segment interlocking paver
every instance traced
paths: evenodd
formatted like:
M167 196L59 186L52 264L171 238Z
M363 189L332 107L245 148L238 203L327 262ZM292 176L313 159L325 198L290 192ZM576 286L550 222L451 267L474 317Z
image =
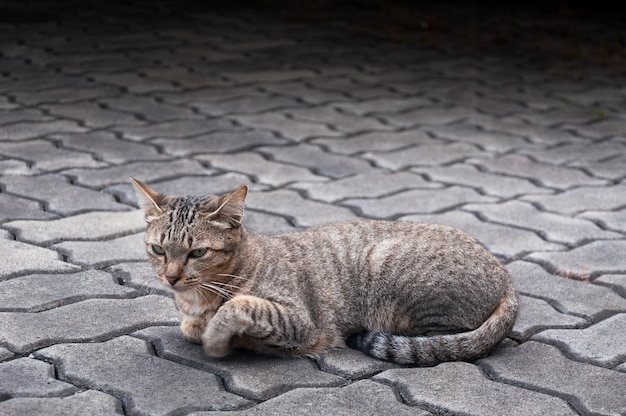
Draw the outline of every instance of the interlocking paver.
M519 201L509 201L499 204L484 204L466 205L464 209L478 214L490 221L494 222L532 230L553 242L575 246L594 239L611 239L622 238L622 234L603 230L592 222L577 218L572 218L567 216L539 211L532 204Z
M452 226L460 229L468 233L476 238L490 250L497 255L507 259L514 259L524 255L533 250L559 250L565 247L561 245L548 242L540 238L536 233L529 231L481 221L475 216L469 213L458 211L452 211L439 214L432 214L428 215L420 214L407 215L399 218L398 220L418 222L437 223Z
M269 160L258 153L254 152L240 152L236 154L212 154L196 157L197 160L203 161L208 163L213 167L225 170L237 171L258 179L259 182L274 186L281 186L293 182L318 182L328 180L324 176L316 175L309 168L278 162L280 161Z
M35 312L60 306L94 297L111 298L122 298L131 297L137 294L136 290L116 284L110 274L99 271L90 270L82 272L69 274L35 274L11 279L2 283L3 290L0 294L0 311L7 312Z
M35 313L9 312L0 312L0 342L11 350L22 353L32 351L50 345L66 342L92 342L126 334L146 326L174 324L178 322L178 315L172 301L166 297L155 295L150 295L142 297L129 299L90 299L49 310Z
M593 319L622 311L626 305L626 300L608 288L580 281L552 275L536 264L523 261L516 261L506 266L514 280L517 289L520 293L546 300L560 312ZM578 270L584 278L588 270Z
M494 202L495 198L488 196L484 196L471 189L462 187L452 187L440 189L418 189L405 191L381 198L374 199L356 198L343 201L342 205L358 207L366 216L382 218L387 218L408 215L408 214L431 213L451 209L460 205L471 202Z
M624 361L626 354L626 345L623 340L626 329L626 313L615 315L587 328L581 330L565 329L552 329L541 332L533 337L533 339L553 344L568 352L579 360L606 367L611 367Z
M78 270L77 266L62 261L58 252L48 249L32 245L17 241L5 239L0 239L0 250L3 254L3 259L0 265L0 280L17 275L22 275L27 273L46 272L69 272Z
M15 398L0 403L0 411L3 415L10 416L45 414L49 416L79 416L87 414L91 416L100 416L123 415L123 411L121 405L117 399L111 396L96 390L88 390L67 397L51 398Z
M46 244L63 240L91 240L102 239L126 233L137 233L145 228L142 211L137 210L125 212L91 212L61 219L45 221L14 221L3 224L5 227L15 231L21 240L36 244Z
M294 187L306 190L312 199L321 200L327 202L334 202L349 198L363 197L368 198L380 197L386 195L396 193L403 190L415 188L441 188L441 185L424 180L421 176L408 172L374 172L360 174L322 183L308 184L295 183Z
M43 397L66 396L77 392L77 388L71 384L56 379L54 369L52 365L35 359L26 358L20 358L0 364L0 397L4 396L13 397Z
M75 135L54 135L49 138L63 143L63 147L67 149L74 149L89 152L97 156L99 160L111 163L119 164L127 162L136 162L142 160L156 160L169 158L172 156L161 155L154 146L129 141L117 138L114 134L103 131L96 131L85 134ZM72 164L71 168L80 168L76 164ZM67 153L72 153L68 150L63 150Z
M59 148L49 141L45 140L30 140L32 141L9 143L3 143L0 149L0 154L30 162L30 169L32 173L40 173L48 171L56 171L69 168L95 168L107 166L105 163L97 161L88 153Z
M111 195L72 185L63 176L51 174L37 177L23 176L7 176L0 178L0 183L4 184L7 191L20 195L33 197L45 203L47 210L64 215L69 215L88 210L110 210L117 211L128 210L127 206L117 203Z
M365 161L360 159L351 158L341 155L336 155L324 151L316 146L304 144L293 146L283 146L261 147L258 151L271 156L273 159L307 167L316 173L334 178L339 178L360 173L368 172L373 170L371 165Z
M519 296L521 308L511 335L517 339L527 339L532 335L547 328L581 328L588 324L585 319L561 313L551 306L543 300L523 295Z
M430 5L419 19L404 5L362 8L352 2L328 2L321 7L287 5L280 9L253 4L198 7L169 2L92 3L89 7L70 0L50 0L34 9L31 2L2 2L0 42L0 414L123 414L131 416L237 414L522 414L616 415L624 413L626 281L625 244L626 171L625 94L617 21L574 5L558 16L527 8L522 20L534 30L521 30L519 18L494 5ZM431 368L401 368L347 348L313 358L281 359L237 351L226 360L212 360L182 337L172 292L159 283L144 251L142 214L129 179L132 175L166 194L226 194L242 184L250 185L244 222L249 230L271 235L334 221L377 218L444 223L471 233L506 264L520 295L521 311L508 339L489 357L475 363L450 363ZM18 383L28 398L2 390Z
M202 412L194 413L193 416L230 415L238 416L243 415L254 415L271 414L277 416L288 416L296 414L306 416L311 416L325 414L340 416L348 416L356 414L368 415L387 414L413 416L424 416L431 415L427 411L400 403L396 398L392 389L382 384L366 380L362 380L341 388L300 388L286 393L278 397L263 403L249 410L229 412Z
M215 375L193 368L162 359L153 354L145 341L132 337L124 336L103 343L71 344L58 344L36 352L36 356L53 361L59 368L59 372L64 378L80 385L86 385L117 397L123 402L127 410L133 414L167 414L205 410L231 410L251 403L223 390L219 381Z
M455 162L461 161L469 157L479 156L483 153L474 146L462 143L427 143L404 149L395 150L390 152L367 152L364 157L371 160L378 165L385 168L396 170L413 166L429 166L446 165Z
M584 185L608 185L607 180L592 177L585 173L582 169L566 166L555 165L550 161L544 163L535 161L526 156L512 154L508 154L498 158L491 158L471 159L466 162L472 164L485 168L489 171L512 176L522 177L533 181L546 187L563 190L577 186ZM626 175L626 171L621 167L622 172ZM590 167L586 163L585 168Z
M312 360L305 358L291 358L269 357L261 361L252 353L240 352L221 360L208 359L199 345L190 343L183 337L178 328L172 327L155 327L140 331L134 335L151 341L160 357L202 369L221 376L227 390L242 396L256 400L265 400L298 387L317 387L340 386L348 382L345 378L329 374L319 370L317 366Z
M478 189L484 194L507 199L522 195L543 194L553 194L551 190L536 186L529 181L524 179L491 174L482 172L473 166L465 164L455 164L457 165L442 167L426 167L414 168L413 170L419 173L427 175L431 180L450 185L462 185Z
M626 374L588 364L573 361L568 359L555 347L535 342L527 342L517 347L500 349L492 356L480 361L492 378L543 391L563 398L579 412L607 415L621 415L626 411L626 402L622 393L626 388Z
M139 233L104 241L65 241L54 245L53 248L65 254L71 262L87 266L98 267L118 262L137 261L145 259L145 245L143 237L143 233Z
M477 366L462 362L440 364L435 367L422 369L418 372L408 369L396 369L388 370L374 377L374 379L397 385L403 397L411 404L431 408L439 413L487 415L500 415L504 413L508 415L548 414L555 415L576 415L563 400L536 392L522 389L511 385L499 384L485 377Z
M289 141L280 138L268 131L258 131L247 129L233 129L226 131L221 131L204 134L192 138L180 139L155 139L151 143L157 144L163 147L167 153L179 156L194 156L200 154L230 152L246 150L264 145L285 144Z

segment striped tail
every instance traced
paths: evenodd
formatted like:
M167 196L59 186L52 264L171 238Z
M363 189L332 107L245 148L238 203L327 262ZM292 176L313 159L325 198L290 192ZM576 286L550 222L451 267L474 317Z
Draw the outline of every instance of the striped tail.
M347 345L363 352L375 358L402 364L408 364L422 366L433 366L446 361L472 361L485 356L503 340L514 325L519 305L514 289L510 288L498 306L490 316L481 326L474 330L461 333L431 336L405 336L395 335L384 332L364 332L358 333L348 338Z

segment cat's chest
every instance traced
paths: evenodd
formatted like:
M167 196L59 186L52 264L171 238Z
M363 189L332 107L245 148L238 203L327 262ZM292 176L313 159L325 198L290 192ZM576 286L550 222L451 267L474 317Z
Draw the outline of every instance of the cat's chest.
M205 297L199 296L196 292L190 291L192 292L176 293L176 304L178 308L182 313L195 317L199 317L207 314L207 312L215 312L218 308L220 303L219 300L209 301Z

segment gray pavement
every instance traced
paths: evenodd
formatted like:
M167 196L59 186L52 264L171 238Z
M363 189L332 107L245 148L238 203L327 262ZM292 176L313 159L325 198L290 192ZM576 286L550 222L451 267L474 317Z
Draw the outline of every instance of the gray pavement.
M0 415L266 415L626 415L626 74L596 61L545 61L529 53L467 50L454 41L442 48L425 38L407 39L373 35L358 18L356 9L333 20L313 9L283 14L245 8L205 8L194 12L159 2L78 6L66 1L50 1L45 9L29 8L29 3L5 5L0 25ZM223 361L206 358L199 347L184 341L177 327L179 316L168 293L158 285L146 261L142 240L144 225L127 177L133 175L168 193L224 193L243 183L250 185L246 227L262 233L282 233L338 220L369 218L445 223L467 230L505 262L521 295L522 311L511 335L493 355L473 363L447 363L431 368L404 368L372 359L354 350L334 351L315 360L267 358L241 351Z

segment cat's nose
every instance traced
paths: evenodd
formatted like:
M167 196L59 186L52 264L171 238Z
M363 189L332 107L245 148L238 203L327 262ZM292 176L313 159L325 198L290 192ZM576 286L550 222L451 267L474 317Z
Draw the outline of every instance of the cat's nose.
M167 275L165 276L168 282L173 286L180 280L181 276L179 275Z
M181 279L182 275L182 265L177 263L173 262L168 264L167 264L165 272L165 277L169 283L173 286Z

